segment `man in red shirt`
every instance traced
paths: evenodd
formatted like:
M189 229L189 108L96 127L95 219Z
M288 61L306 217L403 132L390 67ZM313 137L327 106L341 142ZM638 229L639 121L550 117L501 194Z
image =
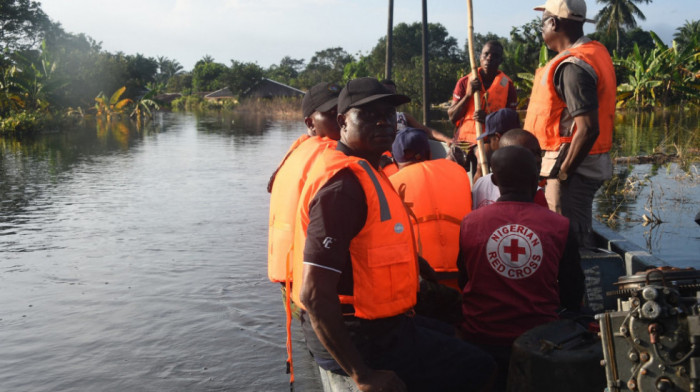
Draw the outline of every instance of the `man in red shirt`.
M472 78L472 74L460 78L455 87L451 106L448 110L448 117L457 127L454 138L454 142L467 142L471 144L476 144L476 121L484 123L486 115L503 108L515 109L517 105L517 97L514 85L508 76L498 69L503 59L503 48L500 42L493 40L485 43L480 56L480 66L477 70L477 78ZM476 91L481 91L481 111L475 112L473 96Z

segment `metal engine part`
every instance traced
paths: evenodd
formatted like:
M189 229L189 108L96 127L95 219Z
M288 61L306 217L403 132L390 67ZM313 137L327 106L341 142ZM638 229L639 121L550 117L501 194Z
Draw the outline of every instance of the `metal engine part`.
M657 268L634 275L622 276L615 285L618 289L607 294L618 298L618 310L596 315L599 323L607 383L606 392L631 391L649 392L654 391L700 391L700 292L700 272L696 270L682 270L666 268Z

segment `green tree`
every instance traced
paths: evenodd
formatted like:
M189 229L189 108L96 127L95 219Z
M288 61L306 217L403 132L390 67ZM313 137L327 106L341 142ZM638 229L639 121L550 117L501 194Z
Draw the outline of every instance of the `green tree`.
M257 63L247 63L239 62L235 60L231 60L231 65L225 76L225 82L234 94L240 97L245 94L248 90L259 82L264 77L264 71Z
M597 30L604 32L609 35L615 35L616 41L616 50L620 53L620 34L627 28L633 28L637 27L636 17L644 21L646 18L642 11L637 7L637 4L648 4L652 0L597 0L597 2L604 5L597 15Z
M455 83L463 69L467 68L463 53L459 48L456 38L450 36L442 24L428 23L428 42L430 90L429 103L436 103L444 102L450 97ZM419 21L411 24L401 23L394 27L393 34L392 78L396 83L399 92L412 98L412 104L422 105L422 25ZM368 55L363 57L355 64L349 67L347 74L355 77L362 76L373 76L381 79L384 75L384 71L386 44L386 37L381 37Z
M192 89L192 72L185 72L183 73L179 73L170 78L167 83L165 91L169 93L181 93L185 95L191 93Z
M153 58L147 57L138 53L135 55L128 55L125 57L126 61L126 67L128 78L125 83L127 90L126 97L132 99L133 99L144 94L147 89L146 86L150 83L155 82L159 66L157 60Z
M353 61L353 57L340 47L330 48L316 52L305 69L300 75L300 86L304 88L308 88L321 81L332 82L340 82L343 76L345 65Z
M202 59L197 62L192 72L192 87L194 91L199 92L215 91L226 86L225 80L228 69L225 65L214 62L214 59L210 55L205 55Z
M155 81L163 85L167 85L169 80L176 75L180 74L183 70L183 66L176 60L172 60L164 56L160 56L156 59L157 61L158 71L155 78Z
M294 59L289 56L285 56L280 62L281 63L271 65L265 72L265 76L270 79L292 86L297 86L297 79L304 68L305 61L302 59Z
M677 28L674 34L674 39L678 45L682 47L691 46L697 48L700 44L700 20L688 21L687 20L683 26Z
M2 0L0 3L0 47L13 51L24 50L38 46L44 37L44 33L51 23L45 13L41 10L39 2L28 0Z

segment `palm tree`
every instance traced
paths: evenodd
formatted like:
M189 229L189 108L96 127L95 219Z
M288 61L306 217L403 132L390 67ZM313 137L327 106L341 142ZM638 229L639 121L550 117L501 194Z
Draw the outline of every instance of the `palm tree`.
M697 47L700 43L700 20L688 21L687 20L683 26L677 28L674 34L674 39L679 46L684 47L692 45Z
M604 6L599 12L596 17L597 23L597 30L610 35L614 32L616 36L616 51L620 52L620 31L626 28L635 28L637 24L635 17L644 20L646 19L644 14L635 4L648 4L652 0L596 0L600 4L604 4Z

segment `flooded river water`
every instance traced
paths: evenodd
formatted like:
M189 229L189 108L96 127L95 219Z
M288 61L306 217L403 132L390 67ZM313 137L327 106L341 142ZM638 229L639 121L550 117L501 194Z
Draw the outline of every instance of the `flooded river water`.
M268 208L267 180L290 144L304 130L302 122L269 121L262 118L203 116L159 113L152 126L140 131L123 127L91 127L44 135L33 140L0 139L0 391L288 391L288 377L284 372L284 315L278 286L266 278L266 252ZM296 335L297 391L318 391L313 368ZM689 254L697 260L698 231Z
M160 114L157 128L139 133L115 129L95 132L96 127L43 136L35 141L4 141L0 150L0 198L0 391L288 391L288 377L285 373L284 316L279 287L266 278L266 253L268 202L265 184L284 152L300 132L286 123L224 122L215 117L197 118L191 115ZM297 350L297 390L316 390L307 355Z

